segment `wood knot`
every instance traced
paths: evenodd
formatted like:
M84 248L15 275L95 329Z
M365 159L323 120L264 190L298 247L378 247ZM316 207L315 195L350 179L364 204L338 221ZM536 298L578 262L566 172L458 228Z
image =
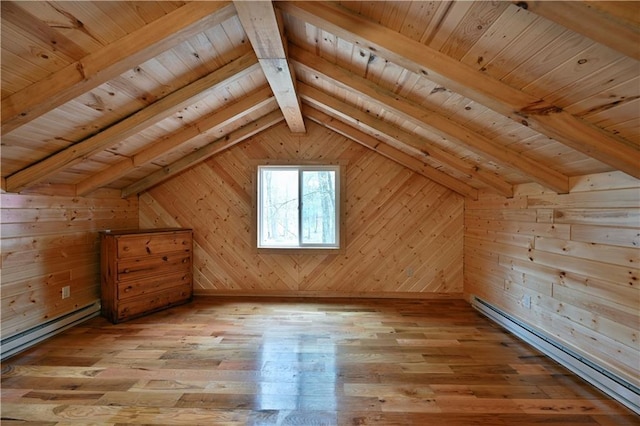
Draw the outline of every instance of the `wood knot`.
M532 105L527 106L521 110L515 113L521 116L526 118L530 115L547 116L553 114L562 112L563 110L562 108L554 105L543 104L539 105L545 101L540 101Z

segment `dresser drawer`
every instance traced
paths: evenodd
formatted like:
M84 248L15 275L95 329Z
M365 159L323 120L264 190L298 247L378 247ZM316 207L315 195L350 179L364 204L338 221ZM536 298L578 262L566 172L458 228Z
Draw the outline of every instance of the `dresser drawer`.
M118 283L118 299L123 300L166 290L187 284L191 285L191 271L186 271L183 273L169 273L138 280L130 280Z
M151 255L157 255L174 252L190 252L191 248L191 232L174 232L176 233L139 235L123 236L119 237L117 243L117 257L121 259L125 258L146 256Z
M191 257L190 253L173 253L160 256L150 256L139 258L135 258L121 261L118 265L117 276L118 281L134 280L144 278L150 276L157 276L167 273L180 272L178 273L190 272L191 268Z
M125 300L119 303L116 309L117 313L117 321L127 320L136 317L165 308L185 303L191 299L191 283L174 287L164 291Z

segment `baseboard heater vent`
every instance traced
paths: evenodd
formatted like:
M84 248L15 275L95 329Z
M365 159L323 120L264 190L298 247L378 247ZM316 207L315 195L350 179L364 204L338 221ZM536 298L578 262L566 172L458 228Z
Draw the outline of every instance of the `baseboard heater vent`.
M640 388L632 383L610 372L588 359L557 342L553 338L515 318L479 298L474 297L472 301L473 307L518 337L536 348L600 390L638 414L640 414Z
M3 339L0 342L0 360L4 360L44 340L99 314L100 312L100 302L95 302L91 304L81 308L19 333Z

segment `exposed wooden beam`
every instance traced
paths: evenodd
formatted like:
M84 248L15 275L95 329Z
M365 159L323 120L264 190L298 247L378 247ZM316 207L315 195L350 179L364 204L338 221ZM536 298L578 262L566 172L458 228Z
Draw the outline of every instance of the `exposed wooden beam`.
M122 190L122 197L125 198L142 192L185 170L230 147L241 142L254 135L284 120L281 111L276 110L207 145L200 148L192 153L161 169Z
M298 133L305 133L305 128L300 106L300 101L296 93L294 72L287 61L286 44L283 40L282 23L278 20L272 2L264 1L234 1L238 16L251 43L267 80L273 91L280 108L291 131Z
M315 107L309 106L304 98L305 105L303 105L304 115L315 122L344 136L362 145L367 147L391 160L420 174L449 189L466 197L476 200L478 197L478 190L457 179L450 176L434 168L420 160L376 138L330 116Z
M514 120L532 128L570 147L632 176L640 178L640 149L633 143L595 126L537 97L510 86L421 43L332 3L318 2L278 2L277 7L289 14L381 56L450 89Z
M139 167L177 148L181 145L198 136L206 135L212 129L226 125L263 107L272 102L276 105L270 88L266 87L234 103L226 105L220 110L202 119L183 128L169 136L155 142L145 149L130 157L124 159L89 177L76 185L76 192L78 196L83 196L122 177Z
M218 88L237 80L257 69L257 60L253 52L249 52L236 60L200 79L176 91L97 134L73 145L43 160L17 172L7 177L7 192L18 192L27 186L35 184L65 168L69 167L86 157L115 144L164 119L186 106L199 101Z
M19 1L2 1L0 5L2 18L20 28L28 28L31 35L35 37L42 43L57 53L71 61L76 61L86 56L88 52L62 33L45 22L22 8ZM3 111L3 120L4 118L4 109Z
M441 164L457 171L466 177L466 184L472 187L475 180L490 186L493 190L504 196L513 197L513 186L490 172L476 170L474 165L468 163L434 145L429 141L419 136L407 132L365 112L353 106L347 104L321 91L303 83L299 83L299 92L303 100L307 103L326 112L355 128L361 128L368 134L385 136L399 144L412 149L405 154L410 155L424 163L424 159L429 158Z
M213 2L191 2L160 18L140 29L94 52L16 93L2 100L1 118L2 122L1 133L5 134L19 127L94 88L136 66L179 44L195 35L232 17L236 11L229 1Z
M634 1L557 1L553 2L536 0L529 0L525 1L513 1L516 5L561 25L634 59L640 59L640 28L638 3Z
M462 144L470 150L501 165L515 168L538 183L560 193L567 193L569 189L569 177L551 168L537 162L453 121L436 111L429 109L379 86L376 84L349 71L295 46L290 46L290 53L291 59L310 72L320 75L347 91L372 101L383 105L385 109L420 127L428 127L431 131L448 140ZM481 166L478 166L477 178L496 189L502 188L499 192L504 194L505 186L496 181L492 173L484 173Z
M328 115L337 117L345 126L337 126L334 130L341 129L340 133L346 135L346 127L354 130L349 135L358 135L358 142L367 141L367 145L388 156L393 153L393 159L447 187L466 196L473 198L477 196L477 190L461 180L436 169L421 159L390 145L383 140L357 129L358 126L365 128L404 144L409 145L413 139L420 139L414 135L410 135L402 130L381 121L322 92L303 83L299 83L299 89L301 97L306 105L322 111ZM448 159L446 153L434 150L429 152L435 154L434 160L443 162L443 158ZM362 135L368 136L363 139Z

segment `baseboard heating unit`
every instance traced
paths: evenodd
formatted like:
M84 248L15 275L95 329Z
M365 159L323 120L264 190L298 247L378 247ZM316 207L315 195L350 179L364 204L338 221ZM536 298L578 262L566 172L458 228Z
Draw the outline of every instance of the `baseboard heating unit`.
M0 360L4 360L42 341L78 324L100 314L100 302L96 302L56 318L27 330L5 338L0 341Z
M640 414L640 388L627 380L604 369L592 361L564 346L551 337L515 318L481 299L474 297L472 301L472 306L487 317L545 354L600 390L638 414Z

